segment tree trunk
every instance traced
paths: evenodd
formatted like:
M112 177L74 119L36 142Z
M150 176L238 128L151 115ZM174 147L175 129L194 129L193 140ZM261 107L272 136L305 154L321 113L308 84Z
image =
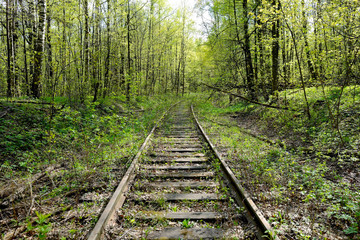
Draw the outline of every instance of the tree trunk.
M106 46L107 50L106 54L105 63L104 84L103 97L104 99L107 95L110 85L109 73L110 71L110 60L111 50L110 31L110 0L107 0L107 14L108 14L106 23L107 27Z
M185 5L184 4L183 13L183 21L182 28L183 26L182 33L181 51L182 69L182 96L184 95L185 89L185 70L186 64L185 66L186 61L185 50L185 31L186 11Z
M277 98L278 85L279 57L279 19L276 14L274 17L276 18L272 24L272 36L273 40L272 45L272 83L271 94L275 96ZM276 0L272 0L272 4L274 11L279 10L279 5Z
M176 70L176 93L177 97L179 95L180 83L180 77L181 61L181 52L179 55L178 66ZM176 49L177 51L177 48Z
M47 15L46 34L46 50L47 54L46 71L48 84L51 86L52 85L53 77L52 55L51 34L51 24L50 9L51 8L47 7ZM54 100L55 95L55 91L50 91L53 93L51 93Z
M297 44L296 42L294 33L292 29L286 20L285 18L285 23L289 31L293 42L295 54L299 70L301 83L302 91L303 89L304 98L306 105L306 113L308 117L309 121L311 118L310 107L309 102L307 96L305 83L302 71L301 63L299 53L297 49Z
M35 99L40 97L40 88L42 69L42 63L44 44L44 35L45 31L44 30L46 19L46 7L45 0L38 0L38 19L37 36L35 42L33 57L34 67L34 71L32 81L31 92L32 90L32 95Z
M93 60L93 67L92 65L93 73L92 80L93 84L94 92L93 102L96 102L98 98L99 91L101 79L101 69L100 65L101 57L101 50L100 43L101 35L100 28L101 30L100 21L100 4L99 0L95 0L95 5L94 27L93 42L94 50L92 58Z
M304 38L305 43L305 47L306 59L310 75L313 81L315 81L317 78L314 67L312 63L311 58L309 46L307 35L307 19L305 11L305 4L304 0L302 0L301 5L302 3L302 16L303 26L302 30Z
M22 1L21 2L22 8L21 13L22 11L21 19L22 17L22 28L23 42L23 46L24 64L25 82L25 91L27 96L29 96L30 95L29 82L28 66L27 57L26 37L25 23L24 18L24 14L25 10Z
M88 0L84 0L84 16L85 20L84 39L84 66L83 79L81 83L80 90L80 101L83 103L86 97L86 86L89 80L89 23L88 4Z
M263 93L262 94L266 101L269 99L269 95L267 90L266 87L264 73L264 50L263 41L264 29L263 25L261 21L261 13L260 9L262 4L261 0L256 0L257 7L256 12L256 25L257 23L256 34L257 43L256 45L257 53L256 53L258 56L255 77L257 80L258 85L263 89L259 90Z
M243 0L243 14L244 20L243 24L244 38L244 45L245 63L247 84L249 93L249 98L253 100L257 98L256 97L254 87L254 73L251 54L250 47L250 36L248 31L249 27L248 16L248 11L247 0Z
M288 69L287 62L288 64L287 55L287 45L286 43L287 41L285 27L283 26L282 36L283 40L282 52L282 56L283 74L283 78L285 86L285 89L287 89L289 84L288 77ZM286 102L286 99L285 100Z
M11 15L10 11L13 11L13 4L12 0L6 0L6 32L7 52L7 70L6 68L7 76L7 97L10 98L13 96L13 78L14 78L12 69L13 67L13 52L12 45L13 47L12 41L13 43L12 23L10 16Z
M131 80L132 75L131 62L131 51L130 32L130 0L128 0L127 5L127 42L128 64L128 75L126 87L126 98L127 102L130 102Z
M28 86L27 86L28 94L29 98L32 94L32 88L31 90L32 83L31 83L33 78L32 78L34 74L34 66L33 55L35 43L36 33L35 11L34 1L28 1L29 14L29 18L27 27L29 32L29 46L30 52L29 71L30 74L29 75L30 77Z
M70 97L71 88L70 84L67 80L67 76L68 76L66 69L67 61L66 57L67 53L66 39L66 7L64 4L63 8L63 12L62 27L63 25L62 32L62 43L60 51L61 59L62 67L61 65L63 80L63 87L62 91L65 92L67 92L69 97ZM55 93L58 83L56 80L53 85L53 92ZM60 31L60 27L59 25L59 29Z

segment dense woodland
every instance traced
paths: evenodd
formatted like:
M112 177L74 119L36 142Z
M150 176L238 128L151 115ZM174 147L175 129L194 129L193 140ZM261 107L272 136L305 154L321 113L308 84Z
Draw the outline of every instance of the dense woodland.
M127 98L136 95L149 95L158 93L163 89L179 92L183 91L187 46L189 39L189 25L186 19L186 9L179 11L173 10L162 1L143 2L139 1L86 1L7 1L2 4L2 44L3 56L2 93L10 97L26 96L36 98L47 96L65 96L71 99L82 101L88 96L93 96L93 101L111 95L117 95L126 94Z
M302 88L306 102L306 87L335 85L345 87L359 82L358 42L359 38L359 1L247 1L198 1L199 15L207 11L212 19L203 19L204 30L207 35L206 40L194 38L191 34L193 23L187 16L192 9L173 10L165 1L65 1L25 1L8 0L1 4L1 40L1 93L9 97L17 97L26 96L34 98L45 96L65 96L83 101L85 97L91 95L94 101L101 97L124 94L129 98L135 95L150 95L165 91L183 92L188 89L193 90L200 82L212 83L226 90L236 89L238 93L253 100L268 100L270 96L277 97L279 91L292 88Z
M193 101L215 138L224 135L220 147L226 146L234 157L245 146L252 146L235 138L235 132L239 131L271 145L263 145L244 163L235 157L234 168L248 169L249 173L240 170L239 177L246 188L253 191L261 206L262 192L257 192L259 184L264 184L264 188L281 195L270 203L280 209L286 199L298 199L297 209L305 209L314 215L329 211L323 223L324 229L333 229L327 239L360 238L359 154L360 138L360 0L197 0L194 9L184 2L180 8L174 8L170 0L0 0L0 172L4 173L0 180L0 209L4 210L0 218L0 233L11 230L9 234L39 234L40 224L25 232L26 227L19 233L21 222L34 223L29 217L44 217L45 235L50 217L56 223L59 205L66 211L79 202L80 195L93 190L111 192L124 172L114 174L111 170L116 165L126 166L156 119L181 96ZM66 226L69 238L78 238L87 233L68 230L92 227L98 216L96 211L86 208L84 216L74 216L75 225ZM323 230L316 230L313 224L323 221L311 218L306 224L310 230L302 229L290 236L297 239L323 236ZM282 229L286 221L283 210L269 210L269 214L283 239L290 227ZM56 202L50 210L37 207L49 200ZM21 198L27 199L28 205L14 205ZM64 196L73 198L71 204L62 202ZM65 235L53 233L54 240ZM235 125L242 127L227 134ZM290 167L286 158L294 159ZM194 23L194 15L202 21ZM339 201L333 196L345 196ZM56 173L44 175L43 171ZM254 178L246 179L247 173ZM317 201L321 204L307 205Z
M188 16L193 9L188 9L185 4L181 10L174 10L164 1L159 0L143 1L69 1L63 2L47 0L42 1L8 0L1 4L1 57L1 93L9 97L18 97L25 96L35 98L47 96L65 96L71 99L83 101L88 96L93 96L93 101L108 96L125 94L128 100L133 96L172 92L181 93L197 89L200 83L210 83L224 90L235 90L239 94L252 100L268 101L271 96L276 99L279 92L285 89L302 88L307 114L311 118L306 92L307 87L320 86L324 89L323 94L327 95L326 86L339 86L343 90L346 86L359 83L359 62L358 58L359 42L359 1L282 1L278 0L266 1L254 0L230 1L197 1L198 15L211 16L203 18L203 28L206 38L196 39L197 34L192 34L194 22Z

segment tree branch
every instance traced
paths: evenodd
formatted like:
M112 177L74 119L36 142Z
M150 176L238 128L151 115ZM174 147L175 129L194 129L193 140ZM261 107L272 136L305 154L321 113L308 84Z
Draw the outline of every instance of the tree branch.
M282 110L292 111L296 112L298 110L287 108L289 107L283 107L275 106L259 102L255 101L245 97L238 94L235 94L225 90L219 88L214 86L209 85L205 83L200 83L212 89L229 94L242 99L251 103L259 105L266 107L271 108Z

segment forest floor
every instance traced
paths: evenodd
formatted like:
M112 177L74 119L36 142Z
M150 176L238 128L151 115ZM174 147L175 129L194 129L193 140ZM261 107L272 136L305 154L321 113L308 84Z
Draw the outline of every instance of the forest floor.
M211 103L199 100L196 108L203 124L221 153L226 159L244 186L251 194L254 200L274 228L274 234L284 239L360 239L360 165L359 149L360 135L360 106L359 91L355 98L347 91L342 102L339 129L345 142L342 146L337 130L330 127L330 120L327 116L325 107L315 92L310 99L312 106L312 114L313 118L310 122L304 116L285 111L274 110L242 103L230 103L221 95L213 98ZM298 96L293 96L295 102ZM322 106L315 106L320 102Z
M172 103L169 96L140 98L128 105L119 97L97 103L69 104L63 99L58 99L53 109L50 105L0 102L0 235L2 239L84 239L95 224L102 210L155 121ZM264 108L239 102L230 104L224 95L216 95L207 102L208 96L193 95L192 99L199 117L206 130L241 182L274 228L273 234L283 239L360 239L360 177L359 173L360 119L360 88L353 96L351 91L346 91L342 102L339 129L342 135L343 145L336 129L331 128L329 115L322 100L317 98L316 88L310 96L312 120L308 121L303 114ZM288 96L289 104L298 103L301 96L294 94Z
M113 98L98 103L70 104L64 99L57 99L53 109L50 105L27 103L23 101L12 103L0 101L0 239L86 239L87 234L94 226L103 208L128 167L132 159L155 122L170 104L167 96L154 98L139 98L130 104L126 104L123 98Z

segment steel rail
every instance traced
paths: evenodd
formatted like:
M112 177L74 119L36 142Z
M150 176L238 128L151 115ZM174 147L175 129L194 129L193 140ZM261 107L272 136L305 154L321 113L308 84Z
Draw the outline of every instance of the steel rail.
M172 108L180 102L174 104L167 110L164 113L155 123L155 124L137 153L133 159L132 162L115 191L96 224L89 236L87 240L100 240L104 232L105 228L111 221L115 221L115 217L114 214L116 209L121 208L125 201L126 200L125 193L127 191L129 184L135 177L134 171L136 170L140 157L143 151L146 147L149 141L155 130L159 125L170 110Z
M195 121L202 135L205 139L214 155L220 162L223 172L226 176L227 180L229 181L236 193L240 197L240 202L237 204L245 206L250 214L254 219L256 224L260 230L261 234L260 238L265 239L273 239L278 240L279 238L273 235L274 232L272 228L261 212L255 204L251 198L249 193L242 187L240 181L238 180L233 172L224 160L213 144L203 128L197 118L192 105L191 106L191 110ZM238 201L239 199L234 199Z

